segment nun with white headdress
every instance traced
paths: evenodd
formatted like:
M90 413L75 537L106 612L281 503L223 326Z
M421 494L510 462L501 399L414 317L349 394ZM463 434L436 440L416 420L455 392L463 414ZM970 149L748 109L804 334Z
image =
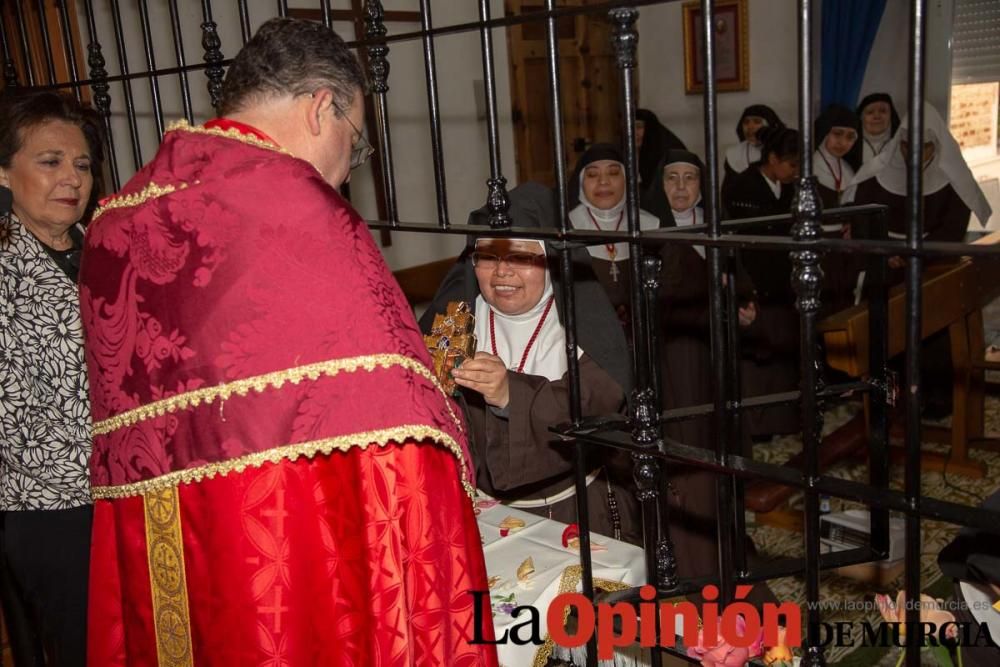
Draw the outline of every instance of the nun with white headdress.
M970 221L970 212L975 214L981 225L985 225L993 213L986 197L961 154L961 150L938 111L929 104L924 104L924 135L921 150L923 163L924 240L961 242L964 238ZM906 238L907 159L911 149L908 143L909 117L905 117L888 146L869 162L864 163L842 200L856 204L882 204L888 207L888 230L891 238ZM890 260L895 269L901 267L903 263L899 257Z
M929 104L924 104L924 140L920 147L910 147L908 140L909 117L904 118L892 140L873 160L864 163L843 201L858 204L881 204L887 207L887 225L889 238L902 239L906 237L907 160L911 150L918 150L922 153L923 171L923 199L924 239L931 241L960 242L964 240L972 212L984 226L992 213L990 205L961 154L960 147L937 110ZM949 387L951 378L950 349L945 331L924 341L922 377L928 390L925 394L925 414L932 417L946 415L951 397ZM893 269L888 278L890 283L902 282L905 260L899 256L889 257L888 264Z
M452 372L469 425L470 448L479 492L512 506L567 523L575 523L574 447L549 431L550 427L570 421L568 366L558 258L553 248L538 240L483 236L474 239L443 282L420 324L428 332L435 313L444 312L449 301L465 301L475 306L477 353ZM582 415L595 416L620 413L631 388L631 368L624 333L603 290L591 271L587 254L581 247L573 252L575 302ZM641 530L629 456L601 448L588 448L588 501L591 531L641 544ZM510 214L515 227L555 227L555 193L537 183L525 183L510 191ZM483 208L470 215L470 224L486 224L488 214Z
M628 225L626 206L626 183L624 159L618 146L598 142L587 149L580 158L567 186L570 208L569 221L576 230L627 231ZM587 250L591 258L591 266L622 321L627 325L630 289L630 259L628 242L588 245ZM638 224L642 230L655 229L660 225L657 217L641 209Z

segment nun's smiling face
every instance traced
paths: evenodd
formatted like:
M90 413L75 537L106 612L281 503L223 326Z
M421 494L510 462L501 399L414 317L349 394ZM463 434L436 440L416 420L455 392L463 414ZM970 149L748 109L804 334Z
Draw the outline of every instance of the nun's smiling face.
M621 163L611 160L598 160L587 165L583 172L581 186L586 199L597 208L604 210L613 208L623 199L625 191L625 184L624 167Z
M527 312L537 305L544 293L546 273L545 257L542 245L537 241L502 239L479 239L473 257L476 276L481 294L488 304L505 315L519 315Z
M835 157L840 158L844 157L853 147L857 139L857 133L854 128L848 127L834 126L827 134L824 144L827 151Z
M869 104L862 110L862 118L864 133L867 135L878 135L889 129L891 118L891 111L890 106L887 102L881 101L877 101Z
M745 116L741 123L744 136L747 141L754 145L758 145L760 143L756 138L757 131L761 128L767 125L767 121L763 117L757 116Z
M676 163L667 166L664 170L663 181L664 190L673 211L685 211L695 205L700 194L700 172L696 166L686 163Z

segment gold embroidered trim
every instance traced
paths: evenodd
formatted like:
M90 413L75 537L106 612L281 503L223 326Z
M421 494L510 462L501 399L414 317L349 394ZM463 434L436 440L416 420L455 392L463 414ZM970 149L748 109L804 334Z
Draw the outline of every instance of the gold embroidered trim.
M187 188L188 184L182 182L178 185L158 185L154 182L150 182L139 192L123 196L111 198L94 212L91 222L98 219L104 213L109 210L121 208L135 207L147 201L167 195L179 190Z
M178 493L176 488L162 488L146 493L144 499L147 553L151 587L153 616L157 647L158 665L166 667L193 667L193 654Z
M567 566L562 575L557 594L575 592L582 579L582 566L578 565ZM553 653L555 645L549 634L547 633L544 644L537 650L531 667L545 667ZM624 582L593 578L594 589L599 588L606 591L615 592L628 589L632 587ZM564 626L569 615L569 609L564 609L563 622Z
M166 131L182 131L200 134L206 134L225 138L237 141L259 148L270 150L288 155L292 153L272 142L261 139L254 135L241 132L235 128L224 129L215 127L209 128L202 126L191 126L187 121L182 119L169 124Z
M318 454L330 454L336 451L347 451L353 448L367 449L371 445L384 446L391 441L402 442L408 439L437 441L451 452L457 461L463 487L470 499L474 499L474 490L467 475L467 468L462 448L450 435L437 429L421 425L402 425L397 427L361 432L306 442L285 445L235 458L188 469L175 471L149 479L123 485L92 487L91 494L94 499L118 499L142 494L146 495L165 489L175 489L178 484L197 482L233 472L241 473L249 467L259 468L266 463L277 463L285 459L293 461L302 456L312 457Z
M93 435L104 435L151 418L198 406L202 403L210 404L219 397L224 401L235 395L246 396L251 389L259 393L269 388L279 388L288 382L296 385L306 379L315 380L322 376L334 376L341 372L354 372L362 369L371 372L377 367L388 369L395 366L401 366L430 381L446 399L445 404L450 415L460 432L462 431L461 422L453 411L446 394L434 375L420 362L400 354L389 353L330 360L273 372L174 395L118 414L93 425Z

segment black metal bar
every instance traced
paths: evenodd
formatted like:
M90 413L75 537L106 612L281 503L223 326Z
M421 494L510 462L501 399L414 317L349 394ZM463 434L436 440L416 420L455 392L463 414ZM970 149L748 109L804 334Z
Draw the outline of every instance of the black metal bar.
M727 361L726 377L727 393L727 417L729 433L733 434L733 442L740 443L740 453L749 455L753 453L742 450L749 434L744 431L742 405L742 381L740 369L741 357L740 347L741 327L739 319L739 298L737 292L736 258L731 251L727 251L724 257L726 266L726 310L727 318L725 330L727 337L726 343ZM731 494L733 505L733 536L732 553L735 578L747 573L746 525L745 502L745 483L741 478L733 477L728 480L732 486Z
M110 109L111 99L109 93L110 87L107 81L107 72L101 46L98 40L96 24L92 0L85 0L85 11L87 19L88 35L88 65L90 69L90 83L93 93L94 106L103 119L108 150L108 161L110 168L113 190L117 191L120 187L120 180L114 134L110 122Z
M143 37L143 43L148 71L156 71L154 47L152 39L148 7L148 0L140 0L139 4L140 12L140 19ZM151 98L158 137L162 139L164 132L164 119L158 79L154 74L148 77Z
M22 61L27 79L27 85L30 87L35 86L36 82L27 36L27 32L24 28L27 24L22 9L20 1L13 1L16 22L21 29L18 30L19 36L19 44L22 57Z
M582 416L579 362L577 354L577 333L575 296L571 250L563 246L559 251L559 262L563 288L561 292L562 310L565 314L566 350L568 368L569 412L572 423L579 424ZM592 554L590 548L590 527L587 484L587 448L581 445L574 447L574 482L576 495L577 522L580 527L580 558L584 593L590 601L594 599ZM557 27L553 18L546 21L548 69L552 114L554 165L558 174L565 173L564 137L561 119L561 95L559 71ZM557 216L559 229L565 231L568 227L567 209L565 186L561 179L557 179ZM588 664L596 664L596 639L590 638L587 646ZM555 0L546 0L546 9L552 9Z
M822 667L826 662L819 632L821 617L819 605L820 587L819 496L812 483L820 476L818 451L821 441L823 415L815 392L819 380L816 360L817 320L823 276L819 254L814 248L792 252L793 276L792 282L796 296L796 307L800 315L800 376L802 399L800 408L803 438L803 474L806 479L803 528L806 561L805 576L806 599L808 607L806 640L803 647L803 664L807 667ZM798 122L800 129L800 144L799 149L800 175L793 204L794 225L791 233L795 241L810 241L822 237L821 206L812 166L813 145L812 134L812 61L814 48L811 34L814 13L812 0L798 0L799 92Z
M55 83L57 79L53 57L44 0L37 0L36 5L38 14L40 31L45 62L50 83Z
M579 424L582 418L582 408L579 363L577 353L577 336L576 307L571 250L563 246L559 251L559 262L563 288L561 292L562 310L565 315L566 349L569 385L569 412L572 423ZM578 444L574 450L574 482L576 494L577 521L580 528L580 561L582 573L582 590L588 600L594 601L593 575L587 483L587 448ZM557 26L553 18L546 21L546 45L550 94L552 103L553 155L558 175L564 173L565 167L564 138L562 123L562 100L560 87ZM557 178L557 225L562 232L568 229L566 190L561 178ZM597 652L596 637L590 637L587 644L587 665L597 665ZM553 9L554 0L546 0L546 9Z
M73 40L71 25L67 6L68 0L58 0L59 12L63 42L65 48L71 81L74 84L79 81L79 71L76 56L76 47ZM81 86L73 84L73 93L78 101L82 99Z
M281 17L286 17L288 13L288 9L287 0L278 0L277 4L278 10L278 15Z
M757 408L796 404L800 402L802 392L797 390L751 397L744 399L734 404L733 411L740 412ZM660 417L660 423L666 423L700 417L714 415L714 402L663 411ZM828 386L817 392L817 397L821 399L828 398L837 398L848 392L868 392L871 388L871 383L858 381Z
M222 85L225 71L223 65L225 59L221 51L221 40L218 34L218 27L213 18L211 0L202 0L203 23L201 24L202 34L202 46L204 50L204 60L206 64L206 75L208 80L207 84L213 108L218 109L221 101Z
M731 361L726 345L725 322L725 289L722 284L723 262L722 249L709 246L707 253L710 279L709 304L713 396L716 417L715 432L715 453L717 460L722 461L729 453L729 445L733 436L726 368ZM699 28L702 34L702 58L703 64L705 137L707 166L705 213L709 236L717 238L721 235L719 208L717 153L717 118L715 72L715 33L713 3L709 0L701 0L702 22ZM735 507L731 479L716 478L716 488L718 517L717 536L720 581L720 604L727 604L733 599L735 566L733 540Z
M656 477L644 492L650 499L649 512L653 521L647 519L644 502L644 543L646 547L648 582L660 589L674 588L678 583L676 554L669 530L669 506L663 499L661 492L663 485L661 481L664 464L651 457L646 464L652 466ZM662 405L660 366L658 356L660 349L658 333L660 326L659 312L662 260L658 254L650 254L641 257L646 330L644 335L637 338L634 344L639 345L645 339L646 355L650 362L646 407ZM662 442L662 428L653 415L640 412L641 435L648 441L648 437L655 434L656 438L649 446L658 448ZM651 647L651 661L655 666L660 664L662 653L660 647ZM655 618L657 637L660 632L659 618ZM641 470L643 459L639 458L637 472ZM649 550L649 543L653 544L652 555Z
M17 76L17 72L10 47L7 31L6 21L0 20L0 48L2 48L3 62L3 74L5 87L12 89L20 86Z
M328 28L331 27L331 11L330 4L329 0L321 0L320 4L321 8L322 20L323 25Z
M433 37L425 34L423 38L425 72L427 83L427 90L431 140L432 148L439 225L443 228L449 227L449 218L447 206L446 176L444 166L438 93L436 62ZM422 30L427 31L432 28L432 21L430 0L420 0Z
M922 393L920 370L922 331L922 280L923 258L918 254L908 257L906 271L906 315L905 386L905 448L904 487L909 509L905 517L905 594L908 601L920 600L921 588L921 528L920 524L921 492L921 426L920 417ZM907 138L910 149L907 158L907 186L906 209L907 232L906 245L919 254L923 239L923 138L924 118L923 114L926 19L926 0L912 0L910 26L911 31L908 98L909 106L909 124ZM920 663L920 646L916 641L907 642L906 663L908 667L918 667ZM908 604L905 617L908 630L915 631L919 622L919 605Z
M874 488L868 483L821 475L810 480L799 470L793 467L760 462L748 457L731 454L724 463L716 462L714 452L665 439L664 445L657 451L650 452L651 456L721 473L738 475L744 478L757 478L772 481L799 489L812 489L817 493L894 511L905 512L911 508L905 492ZM1000 534L1000 512L924 497L921 506L921 515L925 518L979 529ZM628 452L649 452L646 448L633 442L627 431L616 431L594 434L585 425L579 430L571 429L559 432L566 436L578 439L591 445L610 447Z
M122 81L125 104L125 108L132 146L132 152L134 167L137 172L141 167L143 162L132 88L130 80ZM120 9L118 0L111 0L116 45L120 70L123 74L127 74L129 70Z
M480 23L476 27L480 30L484 76L485 96L487 108L487 129L490 160L490 177L487 181L488 192L487 207L490 213L489 223L491 228L510 227L511 221L508 213L509 201L506 190L506 180L502 174L501 157L499 147L498 124L492 38L491 30L488 26L490 21L490 0L479 0Z
M194 119L190 88L187 73L186 57L184 51L183 40L177 4L177 0L172 0L168 2L175 55L178 65L178 74L184 115L189 124L194 124Z
M873 390L868 394L869 416L869 484L878 489L889 489L889 427L890 421L889 408L890 394L888 360L888 306L887 265L884 257L870 256L867 265L865 281L868 285L869 299L869 366ZM878 555L887 556L889 551L889 540L890 518L887 510L872 508L870 512L870 525L871 547ZM871 234L874 239L885 239L887 230L887 220L883 213L872 220Z
M243 44L245 44L251 39L251 25L247 0L238 0L238 7L241 29L241 33Z
M380 0L365 0L365 35L372 45L367 47L372 92L375 97L375 106L376 124L379 137L379 152L383 173L386 210L390 221L394 222L398 221L398 214L392 153L387 97L390 66L387 57L389 48L377 41L386 35L387 31L384 22L384 12Z

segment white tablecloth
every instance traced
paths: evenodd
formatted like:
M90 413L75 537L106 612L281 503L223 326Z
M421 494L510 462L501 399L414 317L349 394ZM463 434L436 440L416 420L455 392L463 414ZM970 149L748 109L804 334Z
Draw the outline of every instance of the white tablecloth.
M541 625L540 634L543 639L549 639L546 619L549 603L561 592L580 589L579 552L562 546L562 535L568 525L498 504L480 503L479 526L483 542L487 572L490 577L500 577L491 588L496 637L500 638L514 626L526 622L527 614L511 617L510 610L517 606L529 605L538 609ZM643 551L639 547L593 533L591 543L604 548L591 551L594 579L634 586L644 584L646 577ZM533 667L537 652L551 648L532 644L517 645L510 642L497 646L501 665L505 667ZM501 537L500 524L507 517L517 517L525 522L525 528ZM517 569L530 555L535 571L526 581L518 581Z

